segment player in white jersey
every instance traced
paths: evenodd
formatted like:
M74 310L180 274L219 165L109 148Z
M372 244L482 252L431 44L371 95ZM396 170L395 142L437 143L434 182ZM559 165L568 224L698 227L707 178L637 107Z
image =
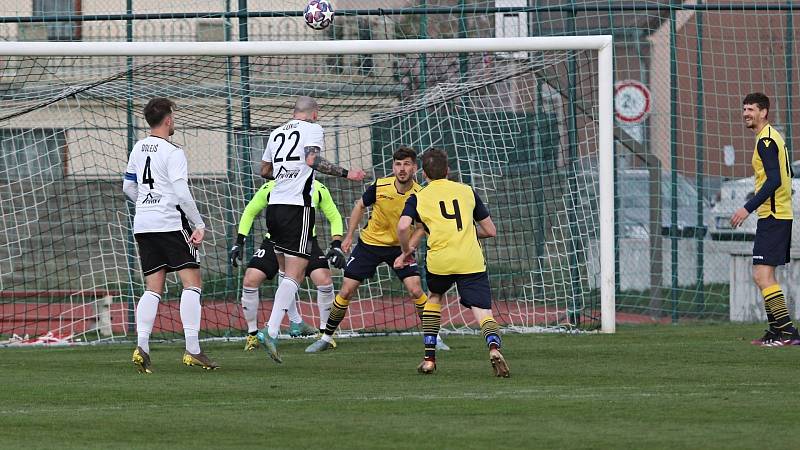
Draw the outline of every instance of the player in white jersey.
M149 341L167 273L177 271L184 287L180 303L180 314L186 342L183 364L197 365L209 370L219 367L201 351L199 344L199 332L201 320L200 298L202 285L197 250L204 237L205 225L188 188L187 163L184 151L168 140L174 133L174 102L165 98L154 98L144 107L144 116L151 128L149 136L137 142L130 153L123 189L127 197L136 204L134 220L134 235L138 245L141 265L145 276L145 291L137 304L136 317L138 344L132 359L140 373L152 373L149 352Z
M281 362L276 345L280 325L286 312L294 301L311 255L312 231L314 227L314 213L312 205L313 185L315 172L342 177L355 181L362 181L365 175L363 170L354 168L349 171L331 163L320 155L325 146L323 128L316 123L319 109L317 102L312 97L302 96L296 100L292 120L272 131L262 158L261 175L276 182L270 196L266 214L266 224L272 240L280 269L285 275L276 292L272 311L268 323L263 343L270 357L277 362Z

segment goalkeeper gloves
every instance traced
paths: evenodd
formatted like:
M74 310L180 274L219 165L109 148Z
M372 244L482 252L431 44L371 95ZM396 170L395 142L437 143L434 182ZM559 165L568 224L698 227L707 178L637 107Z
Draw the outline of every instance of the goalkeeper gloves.
M326 253L326 257L331 265L339 269L343 269L346 264L346 256L344 252L341 248L341 240L335 240L330 243L328 252Z
M231 248L229 254L229 262L234 268L238 267L238 263L241 263L242 259L241 254L244 244L245 236L241 234L238 234L236 242Z

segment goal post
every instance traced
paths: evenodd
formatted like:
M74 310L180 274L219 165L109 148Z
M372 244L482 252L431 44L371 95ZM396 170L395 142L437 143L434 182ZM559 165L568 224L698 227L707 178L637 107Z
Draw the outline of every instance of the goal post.
M501 324L513 331L582 329L615 332L615 240L614 231L613 52L611 36L261 42L0 42L5 73L0 80L0 192L14 201L0 203L5 229L0 232L0 290L98 289L119 290L130 305L144 288L132 245L131 224L120 183L127 151L125 103L133 97L134 117L149 96L167 96L178 102L176 140L187 147L192 191L211 230L204 251L204 329L212 329L208 336L229 336L242 325L237 303L242 273L229 268L226 255L244 206L260 182L253 167L260 158L265 133L289 118L291 99L304 94L321 98L320 122L326 130L326 148L331 160L366 169L372 180L391 173L391 148L405 143L421 151L431 146L444 147L451 156L451 172L481 194L498 226L498 239L486 241L487 263ZM406 294L387 267L363 285L343 324L344 331L363 332L415 331L416 320ZM319 176L330 188L346 224L352 203L366 187ZM454 332L471 330L468 318L459 311L457 291L448 292L442 328ZM302 314L315 315L315 288L308 280L300 292ZM57 244L39 261L22 261L45 243L40 234L56 236ZM164 302L161 322L178 322L175 305ZM321 246L327 246L330 228L318 217L317 230ZM255 224L248 249L258 248L263 225ZM179 334L180 327L172 323L161 327L165 335ZM145 124L135 120L136 139L145 135ZM273 289L265 285L260 298L271 301ZM0 328L1 337L29 331ZM41 316L43 299L28 300ZM13 314L25 316L26 305L15 305ZM131 312L116 307L113 311L124 320ZM124 336L132 327L114 330L115 336ZM236 57L254 57L246 66ZM334 270L334 279L338 287L342 273ZM246 84L238 74L249 70Z

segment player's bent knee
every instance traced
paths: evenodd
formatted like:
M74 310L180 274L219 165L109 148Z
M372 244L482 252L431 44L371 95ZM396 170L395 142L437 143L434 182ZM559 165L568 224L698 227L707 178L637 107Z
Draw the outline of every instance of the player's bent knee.
M333 283L332 277L329 269L317 269L311 273L312 280L316 286L325 286L329 285Z
M243 280L244 286L248 287L257 288L261 285L266 278L266 275L258 269L248 268L245 273Z

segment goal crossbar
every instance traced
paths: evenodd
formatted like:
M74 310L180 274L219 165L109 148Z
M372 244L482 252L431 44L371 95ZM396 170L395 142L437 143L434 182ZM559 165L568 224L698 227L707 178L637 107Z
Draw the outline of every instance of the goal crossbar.
M440 52L444 53L536 51L549 50L610 50L613 38L608 35L593 36L562 37L486 38L444 39L374 40L365 41L355 40L325 41L253 41L219 42L71 42L54 44L49 42L0 42L0 56L24 56L28 57L45 56L248 56L271 55L318 55L416 53Z

